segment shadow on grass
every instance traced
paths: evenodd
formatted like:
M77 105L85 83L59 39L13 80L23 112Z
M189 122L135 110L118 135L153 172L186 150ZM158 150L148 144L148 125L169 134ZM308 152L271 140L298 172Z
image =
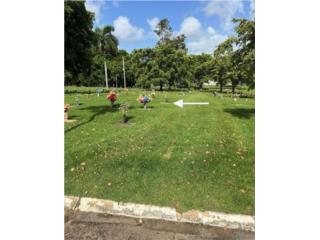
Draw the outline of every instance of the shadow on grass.
M145 107L142 105L129 105L128 109L142 109ZM151 106L147 105L147 109L152 109L156 107L149 105Z
M117 124L119 124L123 126L128 126L134 124L128 120L130 120L134 118L134 116L128 116L124 119L123 119L116 123Z
M134 118L134 116L127 116L125 120L125 124L126 123L130 122L128 121Z
M77 115L70 115L69 114L68 119L73 120L79 120L80 117Z
M254 96L242 95L240 96L239 97L239 98L243 98L254 99L255 97Z
M240 118L244 118L249 119L254 116L255 110L254 108L229 108L227 109L223 109L223 111L228 113L236 117Z
M108 112L114 112L118 111L120 105L119 104L115 104L114 107L104 105L96 106L92 106L79 109L80 110L86 110L91 112L94 113L88 120L72 127L64 131L65 134L78 128L84 125L89 123L94 120L97 116L102 115Z

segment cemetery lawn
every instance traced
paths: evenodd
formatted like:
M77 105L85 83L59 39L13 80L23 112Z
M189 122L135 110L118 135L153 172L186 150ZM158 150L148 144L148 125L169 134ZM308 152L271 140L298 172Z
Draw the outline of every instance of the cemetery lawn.
M128 113L128 124L120 123L122 117L118 107L112 109L104 94L99 97L95 94L65 94L65 103L71 104L68 118L78 120L72 123L65 123L65 194L107 199L116 201L129 202L175 207L179 211L185 211L193 209L202 210L221 211L231 213L254 214L254 204L255 148L254 144L255 114L254 98L241 98L236 102L230 97L218 98L211 93L195 91L189 92L156 92L156 97L149 105L146 111L136 99L142 92L137 89L131 89L127 92L122 90L116 104L127 102L130 106ZM209 106L186 106L182 109L172 103L181 99L187 102L209 102ZM76 99L78 95L80 105L76 107Z

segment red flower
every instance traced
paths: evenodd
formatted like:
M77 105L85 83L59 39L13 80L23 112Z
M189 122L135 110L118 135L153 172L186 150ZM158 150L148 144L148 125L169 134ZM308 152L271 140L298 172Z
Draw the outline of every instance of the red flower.
M107 100L108 98L111 102L115 102L117 98L117 95L115 91L111 91L107 96Z

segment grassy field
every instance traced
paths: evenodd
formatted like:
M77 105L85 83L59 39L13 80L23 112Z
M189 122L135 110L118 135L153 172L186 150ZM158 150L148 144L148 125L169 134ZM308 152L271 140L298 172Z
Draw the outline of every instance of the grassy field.
M208 92L158 92L146 111L136 99L143 92L131 89L127 92L121 91L117 103L127 102L130 106L128 113L129 119L128 124L121 124L121 114L116 106L112 109L104 94L99 97L95 94L65 94L65 103L71 104L69 115L71 119L77 119L75 123L65 123L65 194L95 197L127 202L141 203L176 207L180 211L194 209L220 211L247 214L254 214L254 110L254 99L239 98L238 102L229 97L220 98ZM210 102L209 106L187 106L182 109L171 103L181 99L185 101ZM80 105L76 106L75 101L78 96Z

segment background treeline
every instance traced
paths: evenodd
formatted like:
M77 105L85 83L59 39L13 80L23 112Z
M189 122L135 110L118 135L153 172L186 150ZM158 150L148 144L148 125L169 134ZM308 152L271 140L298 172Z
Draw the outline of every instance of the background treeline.
M185 35L174 36L168 19L161 19L154 32L160 37L154 48L135 49L130 54L124 50L118 49L119 41L113 34L114 28L110 25L93 29L94 13L88 12L85 7L84 1L65 1L65 86L105 86L104 62L107 61L109 86L123 87L123 79L122 58L125 58L126 82L127 87L156 88L160 90L166 89L197 88L202 88L204 83L212 80L217 83L221 92L228 84L234 93L237 86L244 85L254 89L255 77L255 22L247 19L233 19L236 35L230 37L213 49L211 54L189 55L185 43Z

